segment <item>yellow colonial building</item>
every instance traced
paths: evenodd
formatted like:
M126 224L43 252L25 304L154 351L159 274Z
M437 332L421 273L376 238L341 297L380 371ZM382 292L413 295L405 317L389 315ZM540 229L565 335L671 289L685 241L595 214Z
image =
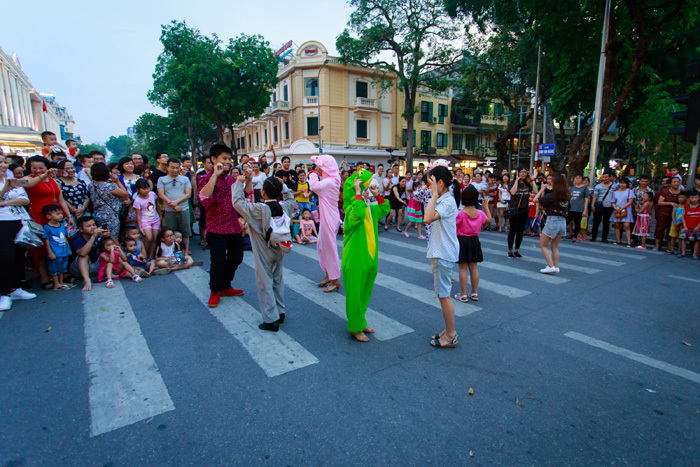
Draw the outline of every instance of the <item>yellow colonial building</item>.
M403 155L403 151L396 151L397 106L400 96L397 92L395 76L387 75L383 86L373 80L373 70L342 64L337 58L329 56L324 45L316 41L309 41L302 44L282 62L278 75L278 82L272 92L270 105L259 118L249 119L235 129L233 137L240 152L247 153L255 158L272 146L279 159L287 154L293 162L308 161L311 156L319 153L319 145L324 153L335 156L339 162L345 159L351 164L361 161L374 165L387 162L392 152L394 157Z

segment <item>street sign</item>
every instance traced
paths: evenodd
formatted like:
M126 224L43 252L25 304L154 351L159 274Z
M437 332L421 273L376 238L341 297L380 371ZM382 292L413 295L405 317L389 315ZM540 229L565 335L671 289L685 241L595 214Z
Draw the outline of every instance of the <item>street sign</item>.
M553 156L555 153L556 148L556 144L552 143L548 144L541 144L539 145L538 152L539 156Z

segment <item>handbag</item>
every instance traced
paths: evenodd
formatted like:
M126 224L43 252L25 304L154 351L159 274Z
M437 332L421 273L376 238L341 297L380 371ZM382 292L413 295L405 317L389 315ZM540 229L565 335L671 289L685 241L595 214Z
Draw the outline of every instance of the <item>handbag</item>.
M614 214L616 219L620 219L628 217L627 216L627 209L623 209L620 211L616 211Z
M594 202L594 208L596 209L600 209L604 207L603 205L603 201L607 196L608 195L613 184L611 183L601 201L596 200L595 204Z
M525 212L525 210L521 210L521 209L517 207L513 207L511 208L505 209L503 213L505 219L509 219L518 215L522 212Z
M43 236L43 227L39 224L32 220L22 220L22 226L16 235L14 241L16 245L27 248L35 248L43 245L42 234Z

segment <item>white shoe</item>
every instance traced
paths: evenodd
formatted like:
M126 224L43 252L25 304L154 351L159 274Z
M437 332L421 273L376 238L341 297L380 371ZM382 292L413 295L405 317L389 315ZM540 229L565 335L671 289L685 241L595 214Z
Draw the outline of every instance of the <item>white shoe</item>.
M555 273L558 274L560 273L560 269L559 267L555 267Z
M20 288L18 288L10 294L10 298L14 300L29 300L33 299L37 297L37 295L33 293L31 293Z
M543 269L540 270L541 273L546 274L552 274L557 272L557 268L548 266Z
M0 311L9 311L12 305L12 300L10 296L2 295L4 296L0 296Z

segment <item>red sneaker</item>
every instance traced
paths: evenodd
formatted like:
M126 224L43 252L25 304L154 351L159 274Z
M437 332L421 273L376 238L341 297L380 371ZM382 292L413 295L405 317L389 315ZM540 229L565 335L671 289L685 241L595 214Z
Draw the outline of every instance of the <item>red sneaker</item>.
M220 298L221 292L210 292L210 296L208 302L208 307L213 308L217 307L220 301Z
M244 295L244 291L240 289L236 289L231 287L227 289L219 292L220 295L225 297L232 296L240 296Z

